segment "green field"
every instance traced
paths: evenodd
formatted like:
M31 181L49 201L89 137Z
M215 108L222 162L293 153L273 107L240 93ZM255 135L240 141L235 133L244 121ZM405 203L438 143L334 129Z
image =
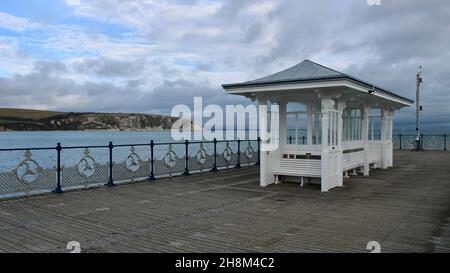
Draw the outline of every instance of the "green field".
M23 120L39 120L45 118L51 117L57 115L66 114L63 112L50 111L42 110L18 109L8 108L0 108L0 124L4 122L8 122L10 123L15 119L22 121Z
M0 118L0 125L12 124L16 123L21 122L21 121L10 119L4 119Z

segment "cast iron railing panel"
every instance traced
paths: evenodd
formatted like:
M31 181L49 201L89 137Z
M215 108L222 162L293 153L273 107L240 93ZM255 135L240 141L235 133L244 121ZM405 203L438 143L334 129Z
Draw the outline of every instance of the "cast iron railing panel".
M55 147L23 148L12 148L0 149L0 198L34 194L53 191L58 193L68 189L101 185L112 186L119 183L147 180L152 181L161 177L180 175L231 168L237 168L250 165L259 164L261 140L204 141L161 143L152 142L144 143L114 145L111 141L108 145L92 146L62 146L58 143ZM421 135L422 147L426 150L447 150L448 136L444 135ZM406 150L415 148L416 135L393 135L393 145L394 149ZM39 162L45 162L44 166Z

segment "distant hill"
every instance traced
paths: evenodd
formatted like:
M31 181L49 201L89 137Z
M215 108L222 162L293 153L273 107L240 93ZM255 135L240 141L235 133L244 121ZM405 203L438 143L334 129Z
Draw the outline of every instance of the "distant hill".
M0 108L0 118L8 118L15 119L13 118L21 119L34 120L38 120L43 118L47 118L53 116L64 114L67 114L64 112L51 111L41 110L21 109L5 108Z
M42 130L46 131L57 130L157 130L170 129L172 125L177 119L177 118L162 115L146 114L110 113L79 112L62 112L39 110L0 108L0 131L35 131Z

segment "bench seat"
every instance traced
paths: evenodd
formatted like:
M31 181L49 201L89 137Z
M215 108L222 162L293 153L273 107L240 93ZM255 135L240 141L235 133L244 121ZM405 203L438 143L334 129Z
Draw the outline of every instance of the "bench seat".
M274 173L277 183L278 181L278 176L288 176L314 178L321 178L321 160L309 159L300 159L286 158L282 158L280 162L280 166L274 169Z

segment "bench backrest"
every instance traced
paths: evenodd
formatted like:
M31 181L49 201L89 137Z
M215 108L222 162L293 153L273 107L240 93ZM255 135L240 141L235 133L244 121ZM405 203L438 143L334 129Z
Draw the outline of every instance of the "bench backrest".
M286 158L282 158L280 162L280 169L285 170L291 171L299 174L300 175L304 174L307 175L313 175L320 176L321 174L321 160L313 159L298 159Z

